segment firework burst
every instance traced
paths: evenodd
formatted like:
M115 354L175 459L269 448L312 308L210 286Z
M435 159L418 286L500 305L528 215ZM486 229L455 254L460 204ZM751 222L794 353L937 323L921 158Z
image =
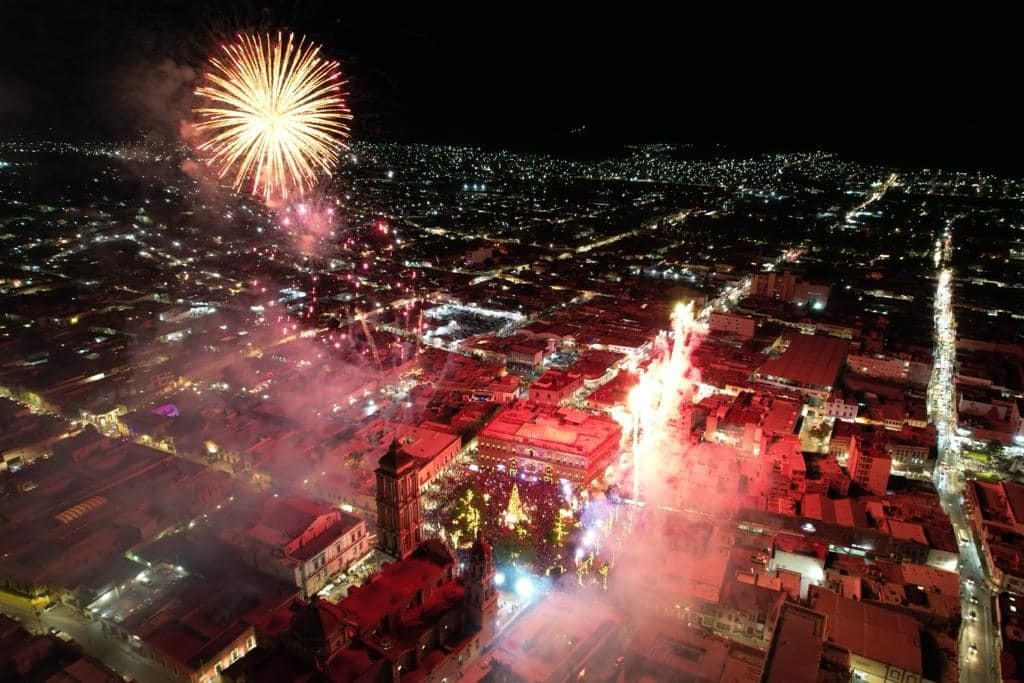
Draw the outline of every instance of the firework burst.
M203 101L194 111L198 119L196 126L201 138L198 148L219 177L229 182L235 190L246 189L272 203L303 193L314 184L319 175L330 173L345 145L351 115L347 106L342 75L338 63L321 58L318 45L280 33L276 36L241 34L235 43L222 46L222 54L211 58L209 66L196 93Z

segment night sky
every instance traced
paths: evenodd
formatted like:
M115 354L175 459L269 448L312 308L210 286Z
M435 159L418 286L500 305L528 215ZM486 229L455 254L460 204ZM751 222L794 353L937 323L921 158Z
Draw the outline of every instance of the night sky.
M288 27L322 42L349 74L356 139L462 143L575 153L603 153L622 143L668 141L694 144L698 155L725 144L731 152L828 149L859 158L897 163L1024 169L1017 100L1022 60L1010 33L1017 24L1007 16L899 18L866 6L832 16L772 16L735 8L710 17L703 11L623 15L590 10L550 12L553 3L502 12L485 2L457 11L410 13L390 3L377 12L344 2L186 2L163 0L72 2L9 2L0 8L0 123L7 132L85 139L125 137L142 127L170 136L185 108L191 80L216 40L240 29Z

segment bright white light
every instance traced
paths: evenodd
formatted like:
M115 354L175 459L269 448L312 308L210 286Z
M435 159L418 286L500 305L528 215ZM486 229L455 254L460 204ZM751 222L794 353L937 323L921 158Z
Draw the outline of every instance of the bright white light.
M516 581L515 588L516 593L521 597L528 600L533 594L535 590L535 586L530 578L526 576L522 576Z
M505 575L501 572L497 572L494 578L494 582L496 586L502 586L505 582Z

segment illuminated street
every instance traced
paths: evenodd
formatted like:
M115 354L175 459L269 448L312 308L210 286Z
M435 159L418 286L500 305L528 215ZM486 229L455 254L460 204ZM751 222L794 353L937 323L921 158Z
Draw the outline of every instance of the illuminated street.
M989 681L998 677L998 650L992 610L992 593L986 570L982 564L979 541L962 509L963 468L959 452L959 438L955 435L956 417L954 406L955 395L956 327L952 304L953 273L948 264L953 246L951 223L936 244L937 286L934 300L935 314L935 370L929 390L929 411L939 431L939 467L934 475L944 510L949 514L958 538L968 540L960 543L960 572L962 588L961 612L964 617L959 637L961 681Z

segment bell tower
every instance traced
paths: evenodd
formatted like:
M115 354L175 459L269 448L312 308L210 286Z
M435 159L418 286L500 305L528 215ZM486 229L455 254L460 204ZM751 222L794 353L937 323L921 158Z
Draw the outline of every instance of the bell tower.
M479 630L481 644L486 645L493 639L496 628L498 597L494 583L495 571L493 563L491 546L479 534L472 547L468 564L463 577L466 593L467 609L469 620Z
M379 465L375 472L377 489L376 500L378 519L378 549L397 559L405 559L422 541L421 505L419 493L418 465L416 459L404 452L396 439L392 443L388 451L379 461Z

